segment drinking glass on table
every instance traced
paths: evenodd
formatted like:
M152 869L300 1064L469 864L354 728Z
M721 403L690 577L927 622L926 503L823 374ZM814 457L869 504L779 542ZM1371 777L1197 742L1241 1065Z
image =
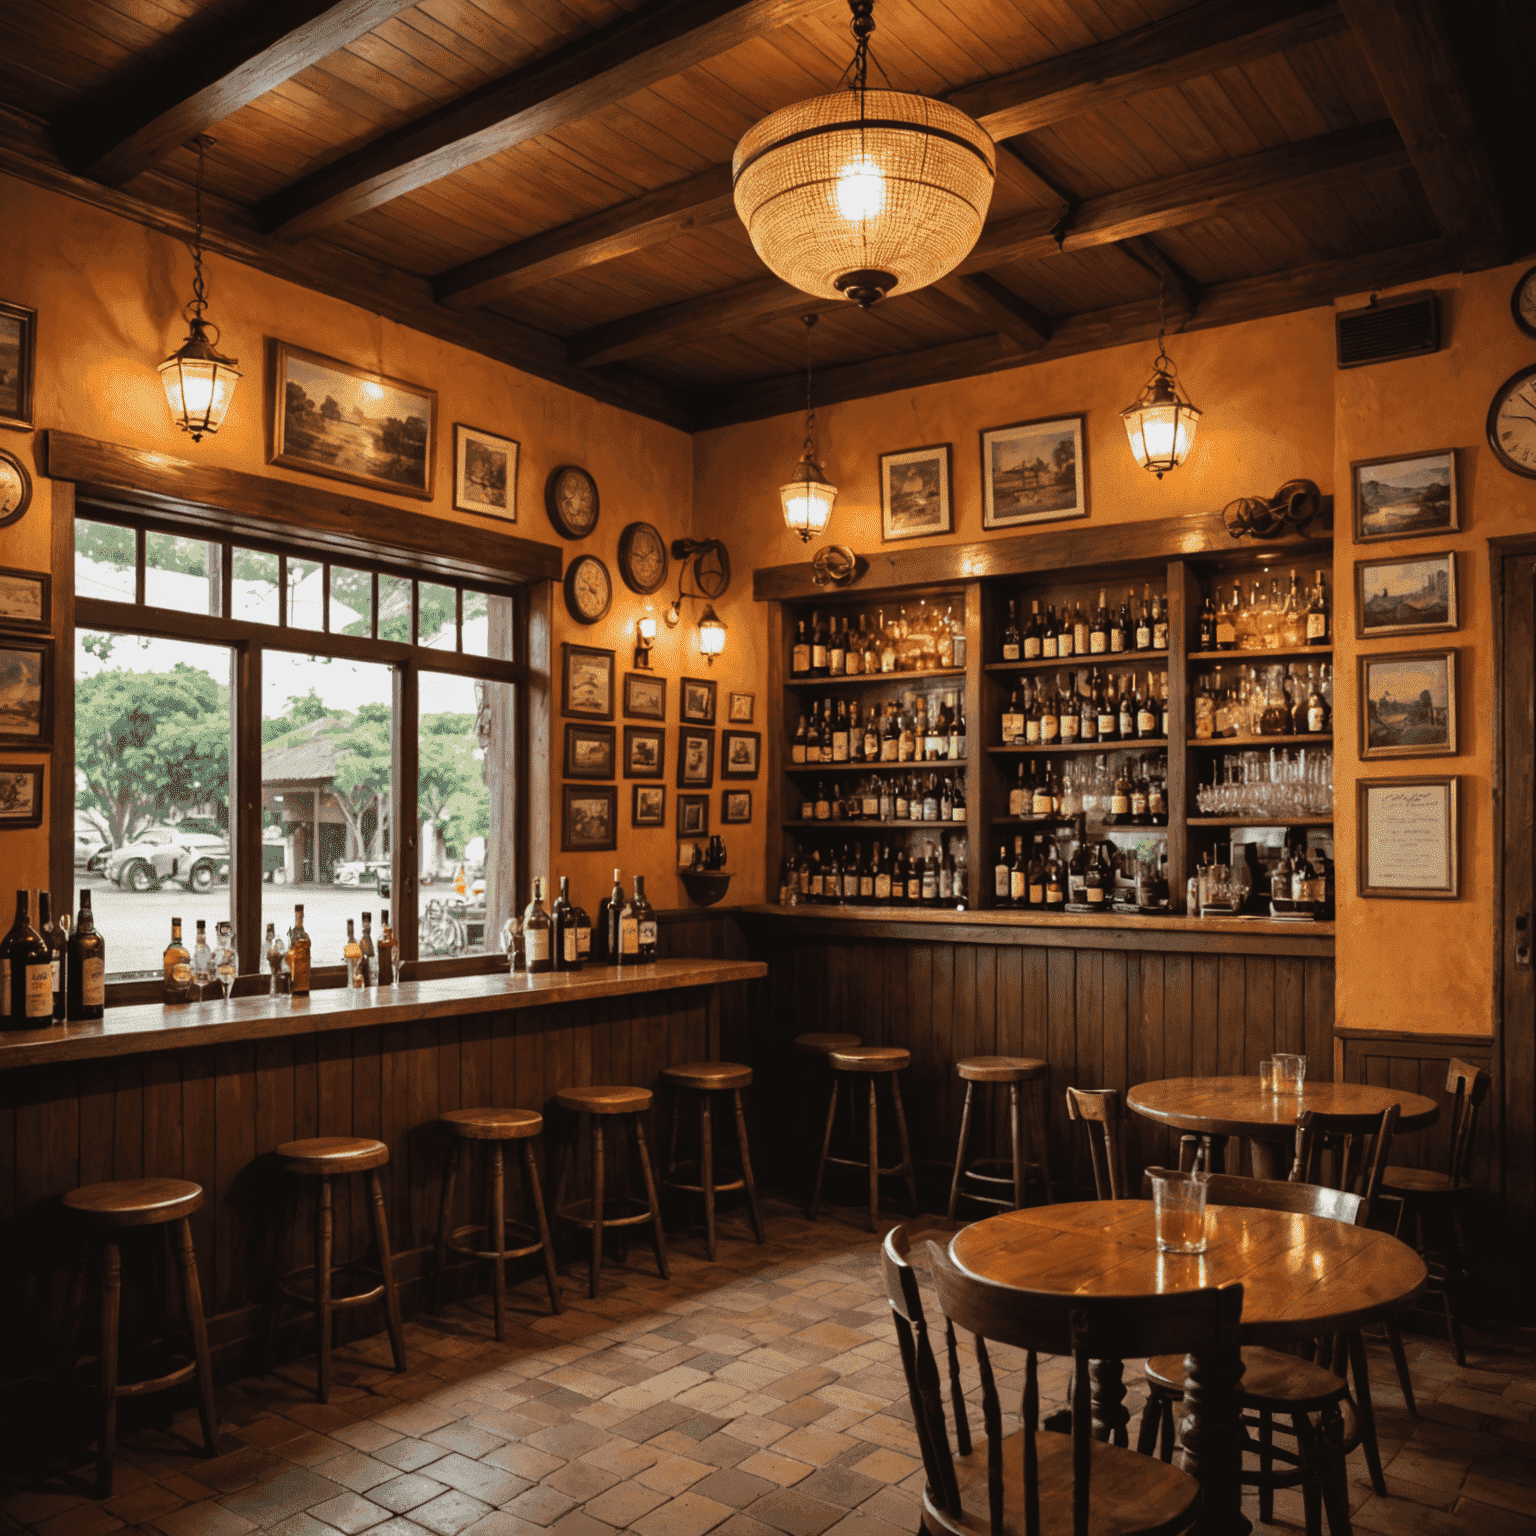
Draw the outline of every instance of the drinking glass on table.
M1148 1168L1146 1172L1152 1183L1156 1245L1159 1251L1165 1253L1196 1255L1206 1252L1206 1202L1209 1173L1202 1171L1189 1173L1159 1168Z
M1262 1092L1272 1094L1275 1090L1275 1062L1273 1058L1264 1058L1259 1063L1259 1076Z
M1276 1092L1302 1094L1308 1059L1303 1055L1288 1054L1276 1054L1273 1059L1274 1063Z

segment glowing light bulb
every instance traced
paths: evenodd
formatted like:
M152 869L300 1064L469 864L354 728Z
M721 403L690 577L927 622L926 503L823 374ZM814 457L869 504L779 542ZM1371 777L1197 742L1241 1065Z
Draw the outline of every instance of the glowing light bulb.
M878 218L885 210L887 193L886 178L876 162L865 156L845 164L839 171L834 194L837 212L849 224Z

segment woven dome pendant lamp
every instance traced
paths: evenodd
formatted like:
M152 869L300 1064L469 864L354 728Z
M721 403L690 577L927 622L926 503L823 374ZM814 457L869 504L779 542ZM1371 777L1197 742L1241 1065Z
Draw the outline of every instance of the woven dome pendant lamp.
M981 231L995 181L995 146L989 134L967 115L936 99L891 89L867 88L874 0L849 0L856 51L846 76L850 88L794 104L763 119L743 136L733 158L734 203L759 256L776 275L810 295L833 300L847 296L864 309L887 295L912 292L942 278L970 253Z

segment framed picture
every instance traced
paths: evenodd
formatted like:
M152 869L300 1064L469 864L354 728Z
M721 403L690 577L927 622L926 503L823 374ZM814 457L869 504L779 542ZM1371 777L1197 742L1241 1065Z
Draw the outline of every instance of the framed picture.
M1459 780L1457 776L1411 779L1358 779L1357 860L1358 892L1363 897L1389 897L1403 899L1457 899L1459 895Z
M563 773L566 778L595 780L614 779L615 729L611 726L597 726L569 722L565 724Z
M721 732L721 762L720 771L722 780L733 779L757 778L759 769L761 733L754 731L737 731L726 729Z
M686 723L693 723L711 726L715 724L716 699L716 684L713 680L683 677L682 682L682 693L681 720Z
M624 726L624 777L629 778L664 778L665 730L644 727Z
M632 827L665 827L666 787L661 785L637 784L633 786L632 813Z
M615 653L611 650L582 646L567 642L562 644L562 713L569 717L612 720L614 715L614 699Z
M1453 631L1459 627L1456 558L1454 550L1415 557L1355 561L1355 613L1357 638Z
M702 836L708 833L708 816L709 796L701 794L678 794L677 799L677 833L680 838Z
M268 463L424 500L432 499L437 392L273 340L270 449Z
M1451 755L1457 752L1456 672L1458 651L1446 650L1359 656L1357 664L1360 701L1359 754L1360 760Z
M627 672L624 676L623 714L627 717L665 721L667 679L647 673Z
M515 523L519 443L457 422L454 426L454 483L453 504L456 509L487 515Z
M1457 450L1450 448L1425 453L1351 462L1351 473L1355 542L1365 542L1427 536L1460 529L1457 487Z
M51 577L48 573L27 571L0 567L0 628L48 633L51 626Z
M729 697L728 720L734 724L751 724L754 718L755 708L755 694L732 692Z
M33 404L36 337L36 310L0 300L0 426L29 430L33 429Z
M714 776L714 731L710 729L692 729L683 726L679 731L679 749L677 781L678 788L707 789L712 787Z
M1088 516L1083 414L1025 422L982 431L981 444L984 528L999 528Z
M752 791L748 789L732 789L721 791L721 825L744 824L750 823L752 816Z
M0 764L0 829L37 827L41 825L44 800L44 764Z
M617 785L593 786L563 784L562 852L613 850L616 846Z
M952 445L948 443L882 454L879 459L883 541L894 541L951 533L953 528L951 496Z
M53 643L49 641L30 641L0 636L0 746L34 747L51 745L52 715L52 675Z

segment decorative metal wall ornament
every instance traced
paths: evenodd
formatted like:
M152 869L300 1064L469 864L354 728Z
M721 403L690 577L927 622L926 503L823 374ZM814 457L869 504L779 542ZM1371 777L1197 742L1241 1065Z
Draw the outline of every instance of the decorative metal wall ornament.
M829 586L847 586L859 578L868 569L868 563L864 558L855 554L848 546L833 545L821 547L812 558L812 584L818 587Z
M1244 497L1234 500L1223 509L1222 516L1228 531L1234 538L1250 537L1263 540L1293 535L1305 535L1314 519L1322 514L1322 494L1314 482L1303 478L1285 482L1270 499Z

